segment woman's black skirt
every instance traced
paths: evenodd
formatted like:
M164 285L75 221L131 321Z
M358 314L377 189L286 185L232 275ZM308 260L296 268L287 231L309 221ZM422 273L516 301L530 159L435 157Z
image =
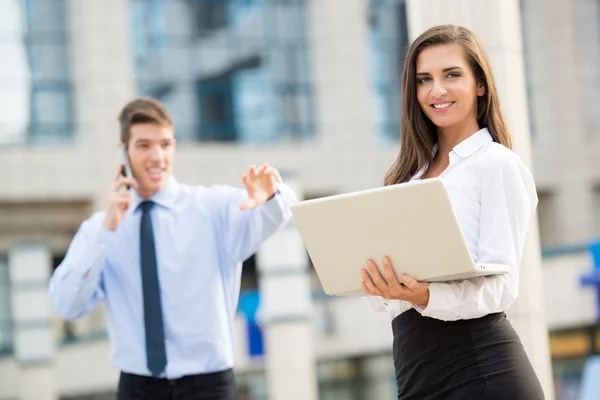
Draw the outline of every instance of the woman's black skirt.
M504 313L492 314L476 319L453 321L447 322L423 316L413 308L396 317L392 322L394 338L393 344L394 360L398 390L398 399L482 400L487 399L510 400L538 400L545 398L539 381L526 354L518 336Z

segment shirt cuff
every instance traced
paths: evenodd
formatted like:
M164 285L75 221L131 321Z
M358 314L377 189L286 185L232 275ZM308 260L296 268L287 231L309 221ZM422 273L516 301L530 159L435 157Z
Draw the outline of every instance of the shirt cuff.
M102 224L98 229L96 233L94 238L97 245L95 256L100 258L102 253L106 254L108 248L114 241L117 232L111 230L107 228ZM83 277L87 282L87 278L97 278L100 274L102 270L104 263L95 263L90 267L81 273Z
M440 283L430 283L428 287L429 287L429 302L425 308L414 305L414 308L418 311L424 316L430 317L434 317L434 315L440 311L448 312L447 304L445 300L452 296L451 289L448 284Z
M369 297L362 297L362 299L370 303L370 306L373 310L381 312L383 311L387 311L388 301L388 300L383 298L379 296L371 296Z
M96 236L96 240L99 245L103 246L107 246L111 244L114 240L116 233L116 232L109 229L103 224L102 224L100 228L98 230Z
M268 200L263 204L264 212L269 220L273 223L278 225L292 217L289 207L294 201L293 195L288 187L278 187L276 193Z
M280 192L279 188L277 188L275 193L268 198L267 201L271 200L272 199L277 195L281 193Z

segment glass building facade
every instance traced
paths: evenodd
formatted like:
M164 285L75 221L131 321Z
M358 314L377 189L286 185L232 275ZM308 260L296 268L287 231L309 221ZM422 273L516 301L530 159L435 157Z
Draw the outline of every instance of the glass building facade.
M0 104L0 145L15 144L45 145L70 143L74 136L73 125L72 84L70 78L68 28L65 0L0 0L0 57L3 61L0 66L0 87L4 94Z
M263 144L304 141L312 139L314 130L311 87L309 74L304 1L231 0L227 1L207 0L131 0L132 31L137 89L139 95L153 96L164 102L172 113L178 140Z
M0 355L12 353L13 343L11 309L9 276L8 265L6 257L0 256Z
M368 35L370 52L369 56L371 81L373 86L373 111L376 134L379 142L399 141L400 133L400 126L401 104L400 100L401 86L401 76L403 57L408 44L408 37L406 17L406 6L404 0L371 0L369 4L369 24Z

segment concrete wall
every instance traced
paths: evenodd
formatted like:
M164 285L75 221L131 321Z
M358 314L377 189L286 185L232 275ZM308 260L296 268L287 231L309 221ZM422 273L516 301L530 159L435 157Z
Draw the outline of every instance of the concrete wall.
M585 243L594 235L600 234L600 228L592 217L595 208L600 206L600 198L594 196L594 190L600 182L600 171L596 161L600 155L600 130L597 123L597 111L593 105L600 86L598 67L600 61L599 28L600 4L591 0L522 0L523 36L528 86L530 116L533 129L534 161L536 180L539 188L546 194L543 218L548 231L542 233L543 245L550 247L560 245Z

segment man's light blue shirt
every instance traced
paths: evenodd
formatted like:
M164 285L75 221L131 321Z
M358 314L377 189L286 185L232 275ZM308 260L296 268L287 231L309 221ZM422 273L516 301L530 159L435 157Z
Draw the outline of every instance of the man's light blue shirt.
M165 186L150 199L156 204L152 209L151 214L155 237L168 364L164 376L172 380L187 375L215 372L232 368L234 363L234 340L233 323L239 296L242 262L256 251L261 244L292 217L288 207L297 201L289 186L280 184L278 194L256 209L242 211L239 207L248 196L245 190L226 186L194 187L182 184L171 178ZM107 313L107 330L113 346L113 364L121 371L138 375L151 376L146 364L146 356L140 258L140 225L141 211L137 207L143 200L132 190L132 203L119 227L114 231L108 230L103 224L105 212L97 212L84 222L75 236L63 261L50 279L50 296L53 310L64 319L75 320L90 312L99 301L105 301Z

